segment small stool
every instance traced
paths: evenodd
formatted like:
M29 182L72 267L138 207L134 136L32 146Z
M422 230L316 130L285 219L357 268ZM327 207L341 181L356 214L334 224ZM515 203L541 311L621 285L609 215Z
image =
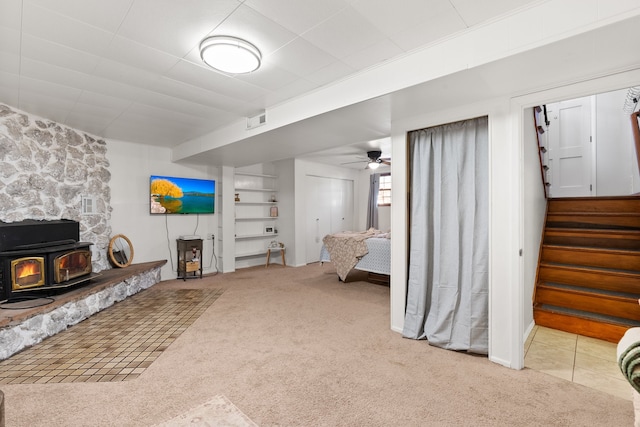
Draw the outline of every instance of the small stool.
M278 247L276 248L268 248L267 250L266 263L265 268L267 268L270 264L271 251L280 251L280 252L282 259L282 267L286 267L285 251L285 247Z

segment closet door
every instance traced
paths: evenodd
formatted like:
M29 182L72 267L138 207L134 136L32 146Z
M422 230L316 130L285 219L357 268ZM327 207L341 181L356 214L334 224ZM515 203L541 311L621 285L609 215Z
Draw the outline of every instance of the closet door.
M353 230L353 181L340 179L312 176L306 176L306 263L318 262L322 245L322 240L325 235L343 231Z

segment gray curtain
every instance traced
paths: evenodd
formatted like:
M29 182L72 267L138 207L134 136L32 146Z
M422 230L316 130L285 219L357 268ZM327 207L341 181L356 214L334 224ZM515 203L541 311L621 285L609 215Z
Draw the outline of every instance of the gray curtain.
M488 118L484 117L416 131L410 133L411 167L411 188L409 273L406 310L403 335L408 338L427 339L430 344L448 349L487 354L488 348Z
M377 203L379 188L379 178L380 174L376 173L370 175L370 185L368 202L367 215L367 229L372 228L378 229L378 210Z

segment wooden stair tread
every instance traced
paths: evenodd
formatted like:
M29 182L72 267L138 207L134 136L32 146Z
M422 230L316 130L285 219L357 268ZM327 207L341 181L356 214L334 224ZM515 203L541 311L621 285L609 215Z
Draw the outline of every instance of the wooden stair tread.
M570 315L575 317L593 320L603 321L607 323L632 327L640 326L640 321L617 317L593 313L590 313L578 310L546 304L540 304L533 308L539 310L543 310Z
M640 255L640 251L631 249L619 249L605 248L586 246L563 245L553 244L543 244L543 248L563 250L579 252L592 253L596 254L601 253L613 255L619 255L623 256L628 255Z
M599 228L579 228L557 227L550 227L545 230L550 234L588 235L621 236L640 239L640 230L630 229L621 229Z
M631 270L614 269L602 267L588 266L584 266L573 264L567 264L557 263L545 261L541 261L538 265L542 266L574 271L581 272L594 272L603 273L608 275L619 276L623 276L627 277L636 278L640 281L640 275L637 271Z
M597 289L589 287L550 282L539 282L537 285L538 288L551 288L564 289L568 291L576 291L578 292L620 298L629 299L637 302L640 297L640 286L637 293L626 292L613 290L601 289ZM640 305L638 308L640 313Z

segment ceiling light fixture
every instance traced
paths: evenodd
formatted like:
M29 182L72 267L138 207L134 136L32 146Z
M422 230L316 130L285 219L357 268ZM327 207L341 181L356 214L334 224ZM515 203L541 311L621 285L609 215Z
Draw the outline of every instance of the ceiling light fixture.
M368 168L373 170L377 169L380 165L381 164L376 161L370 161L368 164Z
M230 74L244 74L252 72L260 68L262 56L258 48L245 40L230 36L212 36L204 39L200 45L200 52L202 60L210 67L222 72Z

